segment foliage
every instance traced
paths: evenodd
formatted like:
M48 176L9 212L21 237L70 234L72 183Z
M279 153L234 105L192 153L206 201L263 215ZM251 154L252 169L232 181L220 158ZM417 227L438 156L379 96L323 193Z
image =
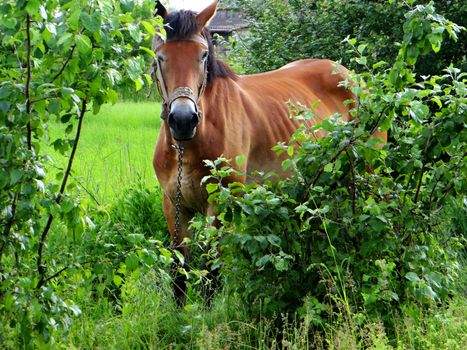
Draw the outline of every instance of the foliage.
M368 61L372 64L381 61L391 62L395 59L402 34L402 27L408 6L426 3L425 1L396 1L380 0L376 1L356 0L300 0L284 1L280 0L264 1L239 0L239 8L246 13L250 21L248 34L235 45L232 53L235 57L233 61L239 61L248 72L259 72L278 68L294 60L306 58L327 58L342 62L346 67L359 68L351 62L352 55L343 41L346 36L354 37L360 42L366 42L369 47ZM428 53L426 59L418 61L416 68L420 74L436 74L451 63L465 70L466 35L465 31L457 43L446 43L440 54ZM464 1L458 0L434 1L437 12L454 22L464 26L467 17Z
M466 74L451 66L438 75L419 79L414 71L417 61L426 51L426 46L438 52L445 30L454 40L462 29L434 12L432 5L414 7L405 17L403 42L392 67L383 61L370 66L366 54L367 46L354 39L346 40L356 55L355 62L366 71L343 83L354 91L360 103L353 111L354 121L345 124L335 115L310 127L301 126L289 143L276 146L277 153L287 152L290 157L281 165L292 173L290 179L279 181L267 174L261 174L262 183L224 185L223 179L235 172L226 158L206 163L211 169L211 176L206 179L211 202L216 202L221 228L205 228L212 220L196 220L192 226L203 233L222 253L213 263L223 265L224 278L246 301L253 315L273 316L297 310L302 316L311 315L309 322L323 327L336 311L357 324L367 317L374 321L381 319L392 327L392 315L408 305L435 305L453 294L459 274L459 255L465 242L466 195L467 181ZM378 127L391 133L390 142L383 146L380 140L371 136ZM291 111L298 120L313 119L312 109L304 112L304 106L299 106ZM323 131L327 135L317 140L315 134Z
M155 31L154 25L161 26L161 21L152 19L152 3L148 1L106 1L56 0L44 2L36 0L6 1L0 4L0 74L2 78L0 85L0 141L2 145L0 153L0 297L2 301L0 305L0 342L12 347L14 343L23 348L41 346L54 341L53 334L59 328L69 328L72 316L79 315L80 311L73 301L59 298L56 294L62 286L53 280L64 270L61 262L48 255L47 238L55 218L64 224L58 227L74 237L81 235L86 226L91 225L80 199L66 194L69 177L80 134L83 118L90 107L95 114L103 103L117 102L118 96L115 88L119 86L138 90L151 79L142 73L145 68L142 53L151 51L145 46ZM44 165L50 158L40 150L44 141L50 142L56 150L63 153L70 152L67 167L57 175L57 180L46 176ZM48 140L48 125L53 119L66 125L65 134Z
M208 349L252 347L259 348L342 348L347 344L360 344L368 348L389 348L397 334L397 347L453 348L465 338L465 300L424 311L418 305L433 305L456 293L454 286L467 224L465 190L465 74L452 66L440 75L421 79L412 72L425 48L437 50L444 34L459 35L459 28L435 15L431 7L421 7L407 15L406 33L422 28L419 36L406 37L395 64L372 66L372 48L347 39L358 57L354 64L369 72L353 78L359 83L353 87L360 98L358 121L346 126L333 119L318 126L329 132L329 136L315 143L308 140L313 130L300 129L292 143L276 148L289 152L292 180L279 182L271 175L262 186L235 184L227 188L219 181L233 170L223 167L222 160L210 163L215 181L208 188L219 202L220 231L212 226L213 218L199 218L193 224L202 240L192 242L214 256L222 249L222 258L212 260L213 268L222 263L228 289L216 297L211 310L204 310L200 296L191 287L185 309L175 308L168 272L173 260L184 258L171 252L162 215L160 190L133 184L110 202L95 206L83 192L79 182L69 180L83 120L90 108L96 113L102 104L115 101L122 92L145 89L149 38L161 21L152 19L153 2L56 0L46 1L4 1L0 5L0 190L0 345L4 348L183 348L189 346ZM391 143L381 150L368 136L376 123L391 130ZM43 144L50 144L57 152L71 155L58 173L47 172L52 163L50 149ZM297 319L290 321L285 314L281 328L264 316L298 308ZM386 329L379 320L394 317L393 329ZM205 271L193 271L192 284L198 283ZM315 325L323 325L323 332L309 332ZM296 118L312 118L312 112L298 114ZM116 174L109 170L101 177L108 178ZM258 317L254 321L246 311Z

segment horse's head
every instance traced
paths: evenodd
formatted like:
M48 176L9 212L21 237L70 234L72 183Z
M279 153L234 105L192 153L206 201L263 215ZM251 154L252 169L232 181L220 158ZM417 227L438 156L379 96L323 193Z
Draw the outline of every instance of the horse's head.
M180 11L169 14L158 0L155 13L163 17L167 35L165 42L156 34L153 43L153 48L156 54L157 79L164 102L165 113L162 118L166 118L173 138L179 141L192 139L195 135L202 116L199 103L208 82L208 62L212 48L209 33L205 28L210 20L215 14L219 0L215 0L212 4L198 14L190 11Z

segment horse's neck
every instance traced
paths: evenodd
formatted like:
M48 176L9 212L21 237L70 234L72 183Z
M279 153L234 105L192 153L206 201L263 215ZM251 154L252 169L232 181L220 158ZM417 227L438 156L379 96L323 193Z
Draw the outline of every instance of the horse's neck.
M224 102L231 96L237 92L238 87L235 81L230 78L215 78L206 89L205 93L202 99L202 103L208 107L211 106L216 106Z
M235 99L232 99L232 93L238 88L234 81L229 78L218 78L208 86L200 102L200 108L203 114L201 124L193 141L186 145L186 154L190 159L190 163L198 164L205 159L215 159L223 153L224 141L225 136L228 131L229 125L225 111L232 110L225 104L232 104Z

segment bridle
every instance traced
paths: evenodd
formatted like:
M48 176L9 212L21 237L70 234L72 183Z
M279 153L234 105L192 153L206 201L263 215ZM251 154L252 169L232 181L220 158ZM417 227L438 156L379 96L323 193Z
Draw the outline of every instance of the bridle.
M208 58L205 59L204 64L204 75L202 84L200 86L197 94L189 87L185 86L176 88L169 97L165 81L162 72L159 61L156 57L151 68L151 75L156 82L159 93L163 99L163 103L161 115L161 119L165 120L168 118L169 112L174 101L180 98L186 98L190 100L194 103L197 115L199 120L202 118L202 111L199 106L199 102L204 93L207 85L208 75L208 68L207 66ZM199 43L209 50L209 46L207 41L202 35L194 35L189 39L183 39L186 41L194 41ZM154 40L153 50L156 54L160 47L166 43L161 38Z

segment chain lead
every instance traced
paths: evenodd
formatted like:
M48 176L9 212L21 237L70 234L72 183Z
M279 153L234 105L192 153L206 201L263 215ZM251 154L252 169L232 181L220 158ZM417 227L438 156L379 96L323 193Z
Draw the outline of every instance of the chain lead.
M176 187L175 204L175 222L174 233L173 244L174 248L179 247L178 237L180 232L180 212L182 192L181 189L183 157L184 155L184 147L179 144L175 144L171 146L178 151L178 171Z

